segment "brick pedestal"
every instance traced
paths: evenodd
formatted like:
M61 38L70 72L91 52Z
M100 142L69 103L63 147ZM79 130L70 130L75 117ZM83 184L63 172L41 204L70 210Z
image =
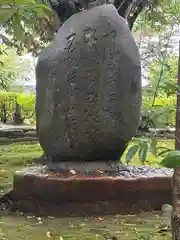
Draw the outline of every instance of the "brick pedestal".
M15 173L14 178L14 189L12 194L13 200L13 210L16 210L28 213L35 213L39 215L43 215L66 216L70 215L74 216L104 214L120 214L137 213L141 211L146 211L159 210L163 204L171 204L172 186L172 176L152 177L122 178L118 176L111 177L107 176L89 176L75 175L62 177L60 174L51 174L43 172L41 167L37 168L32 167Z

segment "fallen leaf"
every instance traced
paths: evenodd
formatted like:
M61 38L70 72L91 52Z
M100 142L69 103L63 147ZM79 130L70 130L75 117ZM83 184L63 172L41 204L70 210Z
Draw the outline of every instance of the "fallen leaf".
M72 169L70 171L71 174L75 175L76 173L76 171Z
M26 216L27 219L31 219L36 217L35 216Z
M71 224L67 227L70 228L75 228L75 225Z
M99 239L99 235L97 233L96 235L96 239L98 240Z
M47 239L48 238L49 238L53 237L51 236L51 232L48 231L46 234Z
M100 170L98 170L96 171L102 174L104 174L106 173Z
M35 224L43 224L43 222L41 221L39 221Z
M80 226L78 227L82 227L86 225L85 223L82 223L78 225Z

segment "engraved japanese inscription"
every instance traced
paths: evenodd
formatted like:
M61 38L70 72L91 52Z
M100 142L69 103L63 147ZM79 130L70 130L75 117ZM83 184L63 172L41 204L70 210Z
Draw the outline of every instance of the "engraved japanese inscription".
M59 30L52 43L40 56L38 62L36 69L37 89L37 98L36 105L37 125L39 141L44 151L47 155L52 157L52 161L99 161L118 160L126 148L126 144L134 135L138 126L139 122L141 99L141 74L140 59L138 50L134 40L125 22L118 14L114 6L110 4L95 7L75 15L68 19Z

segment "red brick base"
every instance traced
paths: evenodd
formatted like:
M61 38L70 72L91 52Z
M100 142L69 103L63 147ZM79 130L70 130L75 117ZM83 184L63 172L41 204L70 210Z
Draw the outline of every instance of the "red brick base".
M24 175L16 173L14 177L14 189L12 194L13 200L13 210L16 210L28 213L35 213L41 215L65 216L72 215L76 216L84 215L107 214L120 214L137 213L141 211L146 211L159 210L163 204L171 204L172 181L172 177L147 177L124 179L117 177L103 177L91 178L93 177L78 178L77 176L64 178L55 176L48 176L44 175L40 176L32 175Z

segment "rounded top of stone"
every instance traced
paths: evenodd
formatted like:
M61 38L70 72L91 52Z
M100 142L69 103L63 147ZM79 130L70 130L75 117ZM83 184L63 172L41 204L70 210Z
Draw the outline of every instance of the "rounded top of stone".
M87 5L88 10L89 9L97 6L100 5L106 4L106 0L96 0L94 1L89 1Z

